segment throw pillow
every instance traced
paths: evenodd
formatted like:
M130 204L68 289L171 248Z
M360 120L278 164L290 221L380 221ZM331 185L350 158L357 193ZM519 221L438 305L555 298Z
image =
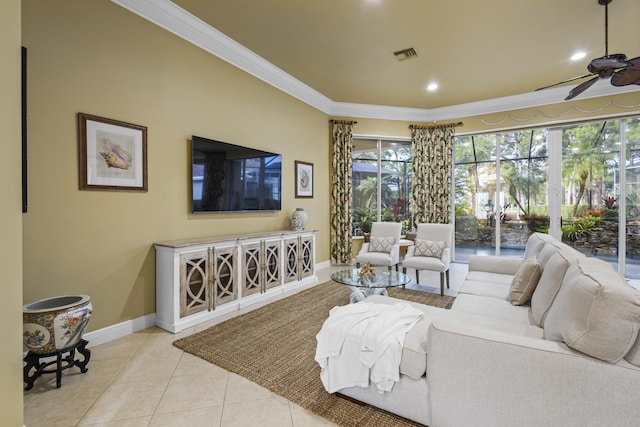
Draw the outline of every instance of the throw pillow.
M514 305L523 305L529 302L537 285L542 273L542 269L535 256L523 260L512 280L510 287L510 291L511 303Z
M369 252L373 252L390 253L395 243L395 237L371 237L369 245Z
M414 256L421 256L432 257L440 259L444 250L445 246L445 242L441 241L432 241L420 239L415 239L415 245Z
M559 290L566 272L570 264L564 254L558 251L553 254L549 259L546 264L541 263L543 270L540 278L531 299L531 312L533 320L539 327L543 327L544 321L548 311L552 304Z
M640 327L640 293L626 284L611 267L603 261L587 257L576 260L567 272L557 296L544 322L544 338L553 341L564 341L569 347L591 356L614 364L625 356L635 343Z

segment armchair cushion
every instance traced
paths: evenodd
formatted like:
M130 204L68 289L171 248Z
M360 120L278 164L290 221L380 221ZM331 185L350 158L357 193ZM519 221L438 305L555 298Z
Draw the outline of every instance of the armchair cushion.
M527 304L530 300L541 276L542 272L541 266L538 262L536 257L530 257L523 260L518 270L514 276L510 286L510 297L513 305L522 305Z
M369 251L372 252L390 253L393 247L396 243L396 239L393 237L371 237L369 245Z
M444 250L445 246L445 242L441 241L434 241L419 239L415 239L415 245L414 256L424 256L436 258L440 259Z

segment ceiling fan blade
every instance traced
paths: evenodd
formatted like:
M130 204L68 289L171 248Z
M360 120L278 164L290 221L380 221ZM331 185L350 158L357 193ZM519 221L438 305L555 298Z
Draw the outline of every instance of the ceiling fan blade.
M549 85L535 89L535 91L546 89L557 86L577 80L596 75L596 73L588 73L590 74L586 74L579 76L575 77L559 82Z
M640 70L640 57L636 57L627 61L627 69L631 68L632 69Z
M635 84L640 85L640 69L627 68L617 72L612 76L611 81L612 86L623 86Z
M640 85L640 56L627 61L627 65L625 68L614 73L611 79L611 84L614 86L624 86L634 84Z
M593 85L593 84L601 77L597 76L587 81L582 83L574 88L570 91L568 96L565 99L565 101L569 100L577 96Z
M588 65L587 69L591 72L596 73L603 70L616 69L626 67L628 63L626 55L622 54L614 54L610 55L607 55L603 57L593 59Z

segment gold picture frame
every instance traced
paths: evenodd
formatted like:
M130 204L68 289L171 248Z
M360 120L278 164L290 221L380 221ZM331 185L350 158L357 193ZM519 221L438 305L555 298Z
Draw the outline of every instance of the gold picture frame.
M148 192L147 171L147 127L83 113L78 113L79 166L80 190L114 191L133 192Z
M311 163L300 161L295 161L295 198L313 198L313 163Z

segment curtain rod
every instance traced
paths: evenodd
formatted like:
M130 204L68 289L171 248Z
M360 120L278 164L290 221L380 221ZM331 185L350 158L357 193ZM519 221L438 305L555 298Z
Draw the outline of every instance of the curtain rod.
M352 125L357 124L357 121L341 120L330 120L330 123L335 124L343 124Z
M455 127L464 126L463 122L459 121L461 122L449 123L436 124L428 125L410 125L409 128L412 129L436 129L450 127Z

